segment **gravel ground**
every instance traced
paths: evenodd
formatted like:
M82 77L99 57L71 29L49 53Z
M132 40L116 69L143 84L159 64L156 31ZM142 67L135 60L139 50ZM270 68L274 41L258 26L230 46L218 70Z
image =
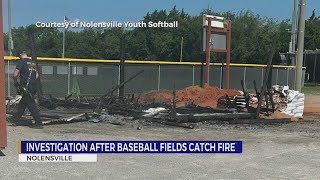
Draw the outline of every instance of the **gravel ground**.
M315 120L289 124L261 126L253 125L228 125L224 124L204 125L192 130L165 126L142 126L142 130L137 130L138 125L134 124L120 126L103 123L95 123L85 122L45 126L45 129L37 130L26 127L14 127L8 126L8 146L3 152L6 156L0 157L0 179L107 179L203 179L320 179L320 121ZM173 154L169 155L165 154L108 154L98 155L98 163L18 163L17 144L18 140L243 140L243 154L213 154L197 155L191 154L185 155Z

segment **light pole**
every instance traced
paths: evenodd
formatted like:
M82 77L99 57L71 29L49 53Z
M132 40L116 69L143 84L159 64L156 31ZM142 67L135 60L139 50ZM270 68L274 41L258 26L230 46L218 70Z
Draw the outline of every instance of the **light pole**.
M11 28L12 30L11 17L11 0L8 0L8 30L9 28L8 33L9 38L8 43L8 47L9 55L12 56L12 51L14 47L13 46L12 33ZM11 94L10 81L10 60L8 60L7 67L7 82L8 82L7 86L8 96L12 95Z
M65 58L65 33L66 29L64 27L63 34L63 43L62 54L62 58Z
M67 90L67 96L70 95L70 90L71 74L71 64L69 60L68 65L68 75ZM66 29L68 28L64 27L63 32L63 41L62 54L62 58L65 58L65 43ZM70 19L69 21L65 15L64 18L64 23L69 22L70 22Z
M120 83L121 85L124 81L125 71L125 31L123 28L120 40ZM124 97L125 92L124 87L125 86L121 86L120 88L119 86L119 95L120 97Z
M62 54L62 58L65 58L65 42L66 30L67 30L69 26L66 26L65 25L63 32L63 43ZM66 25L66 23L69 24L72 22L65 16L64 15L64 19L63 23Z
M294 0L294 5L292 19L291 37L291 40L289 48L289 52L291 55L291 65L294 66L296 65L296 39L297 23L297 0Z
M180 53L180 62L182 62L183 54L183 43L184 39L182 36L181 40L181 44Z
M68 62L68 75L67 90L67 96L70 95L70 84L71 78L70 80L71 76L71 71L70 73L71 69L71 64L72 63ZM62 54L62 58L65 58L65 38L66 28L64 28L63 33L63 43Z
M12 56L13 45L12 34L12 30L11 32L12 26L11 21L12 23L11 14L11 0L8 0L8 32L9 38L8 45L9 55Z

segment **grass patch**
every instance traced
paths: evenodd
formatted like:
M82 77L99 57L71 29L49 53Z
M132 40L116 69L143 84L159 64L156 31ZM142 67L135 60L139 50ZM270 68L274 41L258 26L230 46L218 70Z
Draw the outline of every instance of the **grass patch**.
M302 89L302 93L314 95L320 95L320 85L311 85L305 84L305 85Z

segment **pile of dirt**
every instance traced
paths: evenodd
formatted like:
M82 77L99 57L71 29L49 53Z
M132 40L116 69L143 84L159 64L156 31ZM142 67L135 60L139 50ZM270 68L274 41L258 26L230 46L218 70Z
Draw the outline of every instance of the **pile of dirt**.
M199 106L206 107L216 108L217 106L217 100L221 97L223 97L227 95L230 96L240 95L240 92L238 90L230 89L228 90L222 89L215 87L206 86L203 88L199 86L192 86L184 89L178 90L176 92L176 102L178 107L183 106L188 103L192 103ZM140 101L145 102L155 102L172 103L173 98L173 94L170 90L165 92L151 92L144 94L140 97Z

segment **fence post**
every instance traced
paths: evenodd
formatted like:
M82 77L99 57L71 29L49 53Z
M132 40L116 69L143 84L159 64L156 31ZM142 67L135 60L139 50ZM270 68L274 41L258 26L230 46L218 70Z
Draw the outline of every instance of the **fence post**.
M69 60L68 65L68 80L67 84L68 82L67 87L68 85L67 90L67 96L70 95L70 90L71 76L71 63Z
M262 69L261 73L262 73L261 86L262 87L264 79L264 68L262 66L261 70Z
M209 64L208 77L208 86L210 86L210 80L211 66L209 62Z
M243 78L244 82L244 89L246 89L246 72L247 70L245 65L244 70Z
M192 86L196 85L195 84L195 67L196 66L192 65Z
M121 69L120 65L118 65L118 85L120 85L120 79ZM117 92L118 90L118 97L120 94L120 89L118 88Z
M296 70L294 70L294 77L296 77ZM294 82L293 86L295 87L296 86L295 81Z
M158 88L157 86L158 91L160 91L160 87L161 75L161 66L159 63L158 68Z
M8 90L7 95L10 96L11 96L11 86L10 83L11 85L10 80L10 62L11 61L7 60L7 92Z
M277 72L276 77L276 85L278 85L278 81L279 69L277 67L277 71L275 72Z
M287 68L287 86L289 86L289 68Z
M220 89L224 88L223 87L223 63L222 66L220 68L220 81L219 86L220 84Z

